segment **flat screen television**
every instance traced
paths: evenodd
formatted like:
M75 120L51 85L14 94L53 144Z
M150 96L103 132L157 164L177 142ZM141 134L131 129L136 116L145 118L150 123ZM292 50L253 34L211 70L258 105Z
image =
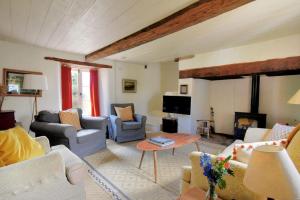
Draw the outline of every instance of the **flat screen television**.
M174 113L181 114L190 115L191 103L191 97L189 96L172 96L164 95L163 98L163 112L170 113Z

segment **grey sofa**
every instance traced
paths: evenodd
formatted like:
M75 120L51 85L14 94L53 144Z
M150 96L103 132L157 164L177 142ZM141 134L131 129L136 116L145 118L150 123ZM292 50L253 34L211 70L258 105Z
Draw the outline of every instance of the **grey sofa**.
M110 120L109 131L110 139L112 139L117 142L124 142L137 140L144 139L146 135L145 127L146 125L146 116L135 114L134 115L134 121L123 121L119 118L118 118L114 107L124 107L131 106L133 113L134 113L134 104L132 103L127 103L125 104L111 104L111 114L109 120Z
M98 117L90 117L82 116L82 109L77 109L79 116L82 129L78 131L72 126L67 124L60 124L59 113L52 113L48 111L40 111L38 115L35 118L35 122L31 123L30 130L34 132L37 137L42 136L46 136L49 140L51 146L62 144L69 148L72 152L81 157L97 152L99 150L106 148L106 132L108 123L106 118Z

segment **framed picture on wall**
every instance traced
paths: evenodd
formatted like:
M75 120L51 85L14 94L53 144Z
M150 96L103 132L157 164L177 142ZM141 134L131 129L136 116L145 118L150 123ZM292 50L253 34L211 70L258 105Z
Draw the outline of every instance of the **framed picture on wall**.
M137 80L127 79L123 79L122 82L122 89L123 93L136 93L137 89Z
M20 70L3 68L3 85L7 86L6 87L6 96L23 96L34 97L36 92L35 90L22 89L23 87L24 75L27 74L33 74L42 75L42 73L40 72L26 71ZM42 91L40 90L38 90L37 95L39 97L43 96L42 95Z
M188 94L188 85L184 84L186 85L180 85L180 94Z

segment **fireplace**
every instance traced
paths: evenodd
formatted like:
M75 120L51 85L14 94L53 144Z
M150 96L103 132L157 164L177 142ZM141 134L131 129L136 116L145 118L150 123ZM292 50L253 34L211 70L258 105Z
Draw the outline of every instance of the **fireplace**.
M258 113L259 109L259 98L260 80L260 76L258 75L252 75L252 79L251 98L251 109L250 113L244 112L235 112L234 129L234 135L235 139L239 139L243 140L247 129L250 127L255 128L265 128L266 126L266 114L262 114Z

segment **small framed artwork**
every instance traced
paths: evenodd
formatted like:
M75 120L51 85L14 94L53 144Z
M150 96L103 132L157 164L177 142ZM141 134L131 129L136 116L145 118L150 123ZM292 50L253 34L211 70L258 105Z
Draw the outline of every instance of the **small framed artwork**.
M34 90L22 89L23 87L24 75L27 74L35 74L42 75L42 73L40 72L26 71L20 70L3 68L3 85L7 86L6 87L6 96L21 96L34 97L36 93L36 91ZM42 95L42 91L40 90L38 90L37 95L39 97L43 96Z
M127 79L123 79L122 82L122 89L123 93L136 93L137 89L137 80Z
M188 94L188 85L180 85L180 94Z

